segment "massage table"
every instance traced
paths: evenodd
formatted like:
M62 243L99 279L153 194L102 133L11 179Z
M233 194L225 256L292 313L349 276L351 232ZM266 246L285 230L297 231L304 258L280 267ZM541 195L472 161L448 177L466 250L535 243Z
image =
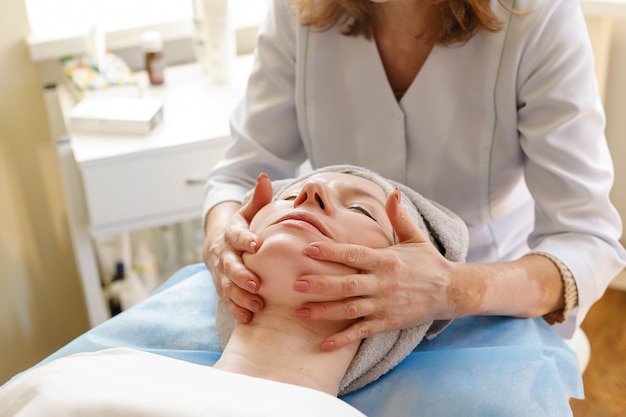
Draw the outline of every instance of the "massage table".
M436 338L424 341L401 364L372 384L341 398L371 417L450 416L510 417L572 416L568 398L583 398L583 389L577 356L542 319L521 319L502 317L468 317L455 320ZM35 366L75 353L96 351L117 347L133 348L200 364L212 365L219 357L221 349L217 337L214 320L217 297L211 275L203 264L194 264L181 269L156 290L148 299L83 334Z

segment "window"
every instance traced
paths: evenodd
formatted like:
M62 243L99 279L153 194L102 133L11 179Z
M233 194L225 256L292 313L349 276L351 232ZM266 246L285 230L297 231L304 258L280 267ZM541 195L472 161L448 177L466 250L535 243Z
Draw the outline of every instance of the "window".
M90 28L96 25L106 32L133 28L174 21L191 20L193 13L193 1L203 2L202 0L48 0L26 0L32 38L44 39L79 36L87 33ZM230 0L230 5L233 12L233 18L235 26L242 26L257 23L261 20L267 8L268 0Z
M26 4L32 36L39 39L78 36L87 33L90 27L98 25L105 32L149 25L162 22L192 19L192 0L47 0L26 0Z
M28 40L31 58L36 62L54 59L79 52L83 48L84 38L92 27L97 26L107 34L107 46L113 49L137 46L142 31L149 29L161 31L164 40L190 39L193 31L193 18L194 2L209 3L215 0L37 0L25 0L31 31L31 35ZM235 29L257 27L266 13L270 0L228 0ZM246 36L245 44L250 48L249 44L254 42L254 37Z

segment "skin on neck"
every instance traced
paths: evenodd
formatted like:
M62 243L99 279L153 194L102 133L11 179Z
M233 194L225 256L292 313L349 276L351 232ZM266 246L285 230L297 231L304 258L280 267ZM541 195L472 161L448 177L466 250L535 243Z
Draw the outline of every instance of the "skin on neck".
M417 0L382 0L375 5L374 24L374 36L381 60L391 87L396 97L400 97L406 92L421 69L434 46L434 42L419 38L432 14L433 9L422 6Z
M413 0L373 0L376 4L374 8L374 25L376 33L383 32L389 36L393 36L397 38L414 39L419 35L430 19L433 11L433 7L424 7L419 1Z
M346 327L346 323L303 321L295 317L292 309L266 305L262 312L255 314L252 321L247 324L238 323L221 357L215 365L218 369L276 381L298 385L319 390L334 396L338 393L340 383L360 344L356 343L329 352L320 350L320 345L326 337Z

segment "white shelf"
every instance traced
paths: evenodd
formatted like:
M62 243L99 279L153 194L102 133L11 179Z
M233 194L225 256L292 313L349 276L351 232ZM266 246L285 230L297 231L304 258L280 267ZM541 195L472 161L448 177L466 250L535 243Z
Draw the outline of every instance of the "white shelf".
M72 132L72 147L75 159L81 168L92 164L107 163L109 158L120 158L140 152L155 151L211 138L221 139L229 136L229 116L236 102L243 92L252 61L251 55L238 58L235 67L236 75L232 78L236 81L229 85L219 85L211 83L203 74L198 64L190 64L166 68L164 85L147 87L144 95L161 99L164 105L162 122L148 135L136 135L85 133ZM145 75L141 74L142 84L146 86Z
M203 201L203 183L211 168L222 156L230 142L229 117L238 99L242 96L252 61L251 55L237 58L232 84L217 85L203 75L199 63L166 68L165 83L161 86L149 86L144 73L140 75L145 86L144 95L161 99L163 103L163 121L148 135L138 135L68 132L68 137L58 141L57 145L62 171L74 252L82 282L91 325L94 326L109 318L100 282L93 238L192 220L200 218Z

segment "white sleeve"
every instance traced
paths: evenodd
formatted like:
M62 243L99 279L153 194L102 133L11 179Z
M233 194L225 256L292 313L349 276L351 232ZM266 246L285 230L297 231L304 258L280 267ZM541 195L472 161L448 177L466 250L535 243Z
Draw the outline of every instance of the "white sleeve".
M521 144L526 156L525 179L535 202L535 227L529 238L530 250L549 253L559 259L570 269L577 284L579 307L571 313L577 316L575 321L569 320L569 326L580 323L594 302L601 297L613 277L625 266L626 255L619 241L622 229L621 220L609 197L614 177L612 162L604 133L605 119L595 75L592 49L584 18L577 0L562 0L532 12L541 14L521 62L518 83L518 126Z
M248 82L246 94L233 112L231 119L231 130L234 142L224 157L212 171L205 189L206 195L203 216L217 203L229 200L241 201L245 192L252 187L259 173L265 172L272 180L295 176L298 168L306 158L298 127L295 102L296 64L297 20L287 0L274 0L267 17L259 32L252 71Z

